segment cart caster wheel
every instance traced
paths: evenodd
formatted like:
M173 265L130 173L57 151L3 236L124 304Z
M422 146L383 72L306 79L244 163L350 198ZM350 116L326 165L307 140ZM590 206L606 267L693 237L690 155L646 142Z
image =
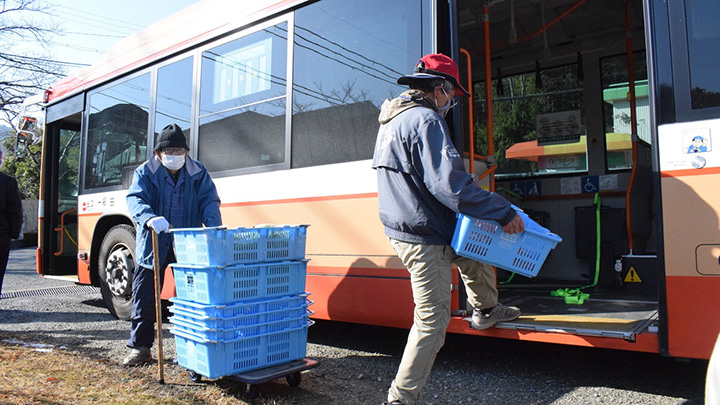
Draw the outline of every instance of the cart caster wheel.
M190 373L189 371L189 377L192 382L197 383L201 382L202 380L202 376L199 374L195 372L191 371Z
M254 399L258 397L260 392L260 389L258 385L256 385L248 384L245 393L245 398L250 399Z
M298 372L293 374L286 376L286 380L290 387L297 387L301 384L302 376L300 372Z

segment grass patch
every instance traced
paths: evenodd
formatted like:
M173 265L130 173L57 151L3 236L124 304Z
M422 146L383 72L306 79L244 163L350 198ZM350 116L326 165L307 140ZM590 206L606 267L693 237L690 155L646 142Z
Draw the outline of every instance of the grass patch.
M126 369L113 361L88 357L83 353L41 344L30 344L10 339L0 341L0 404L20 403L25 404L87 404L108 403L139 404L248 404L242 400L242 385L232 381L217 380L212 382L193 383L189 380L187 370L175 364L165 364L164 384L158 384L158 363ZM262 404L290 404L294 401L259 398L251 403Z

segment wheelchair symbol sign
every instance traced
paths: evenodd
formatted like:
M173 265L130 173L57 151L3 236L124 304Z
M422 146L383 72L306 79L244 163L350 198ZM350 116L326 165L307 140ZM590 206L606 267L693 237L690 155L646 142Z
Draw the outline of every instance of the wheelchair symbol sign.
M526 189L525 188L525 182L521 181L519 182L512 182L510 187L512 192L513 193L519 197L521 197L525 196Z
M599 184L599 176L585 176L581 178L581 185L583 193L595 193L600 191Z
M519 197L530 196L538 196L542 195L541 181L537 180L531 180L529 181L520 181L511 183L510 188L513 193Z

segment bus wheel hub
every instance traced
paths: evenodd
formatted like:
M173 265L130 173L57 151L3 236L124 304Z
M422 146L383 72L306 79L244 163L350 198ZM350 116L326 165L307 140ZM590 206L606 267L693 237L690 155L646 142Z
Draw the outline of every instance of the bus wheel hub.
M113 251L108 258L106 265L106 281L109 288L112 293L117 296L127 296L131 295L131 281L130 279L134 265L133 259L129 250L125 248L120 248Z

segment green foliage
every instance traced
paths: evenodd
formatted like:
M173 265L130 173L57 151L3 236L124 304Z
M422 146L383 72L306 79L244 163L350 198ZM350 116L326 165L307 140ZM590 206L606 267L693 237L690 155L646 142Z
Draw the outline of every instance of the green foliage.
M499 166L497 173L533 174L538 170L536 162L505 158L505 151L515 144L537 139L536 128L536 116L547 113L582 109L582 84L577 77L577 65L571 65L542 71L543 88L538 88L535 81L535 73L526 73L503 78L503 95L497 94L497 80L493 84L492 98L493 102L493 136L495 148L494 157ZM477 96L476 151L481 154L487 154L487 114L484 83L478 83L474 89Z
M22 199L38 199L39 193L40 161L42 143L28 146L28 155L23 159L17 159L14 154L15 142L15 136L9 136L2 140L3 149L7 152L3 156L0 171L14 177L17 181L20 194Z

